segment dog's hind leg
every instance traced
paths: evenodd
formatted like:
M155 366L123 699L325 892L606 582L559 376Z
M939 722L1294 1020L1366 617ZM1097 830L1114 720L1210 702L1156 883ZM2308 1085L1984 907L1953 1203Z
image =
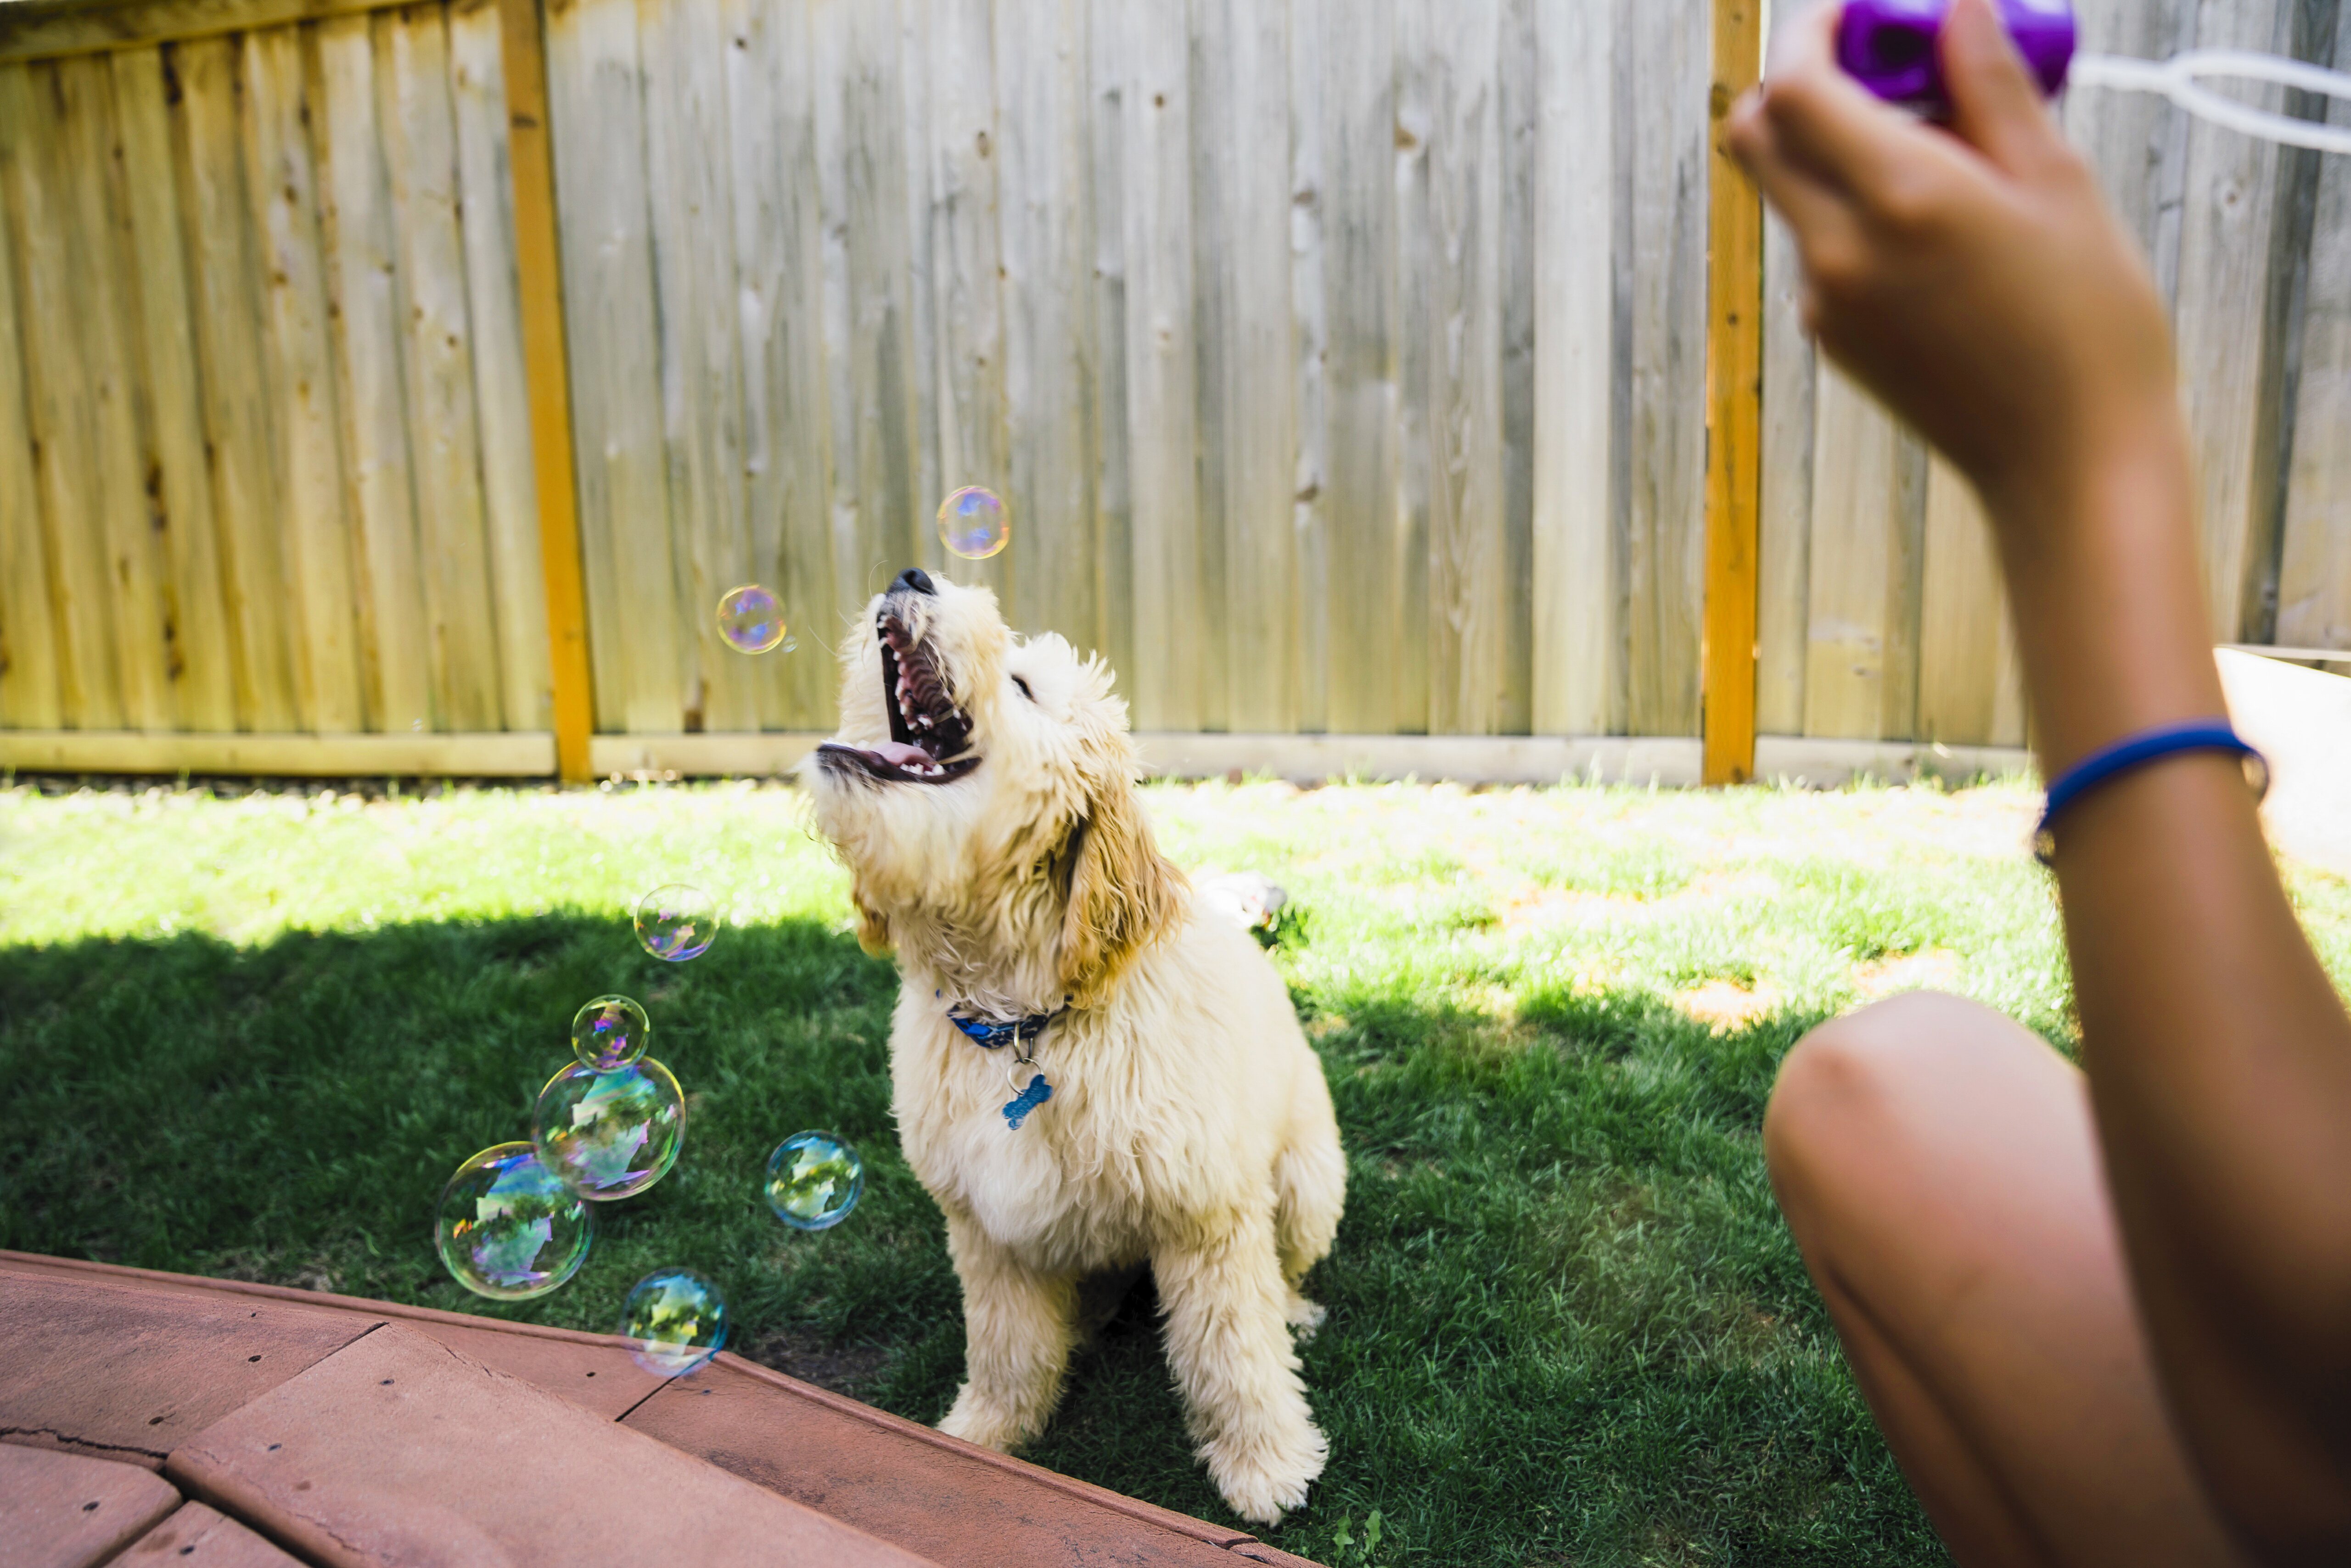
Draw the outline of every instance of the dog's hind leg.
M1057 1405L1075 1334L1076 1281L1069 1275L1042 1275L1026 1268L969 1219L948 1217L948 1248L963 1288L967 1329L967 1378L939 1430L985 1447L1008 1450L1037 1436Z
M1314 1426L1284 1318L1285 1289L1269 1212L1230 1216L1219 1233L1186 1236L1154 1251L1152 1263L1165 1318L1165 1340L1171 1366L1185 1397L1189 1427L1216 1486L1237 1513L1257 1523L1276 1523L1284 1511L1303 1505L1309 1485L1324 1469L1326 1440Z
M1323 1321L1324 1309L1303 1296L1299 1288L1308 1271L1331 1250L1344 1205L1345 1165L1329 1092L1316 1057L1306 1051L1298 1078L1288 1139L1275 1161L1276 1239L1285 1291L1285 1320L1301 1339L1310 1337Z

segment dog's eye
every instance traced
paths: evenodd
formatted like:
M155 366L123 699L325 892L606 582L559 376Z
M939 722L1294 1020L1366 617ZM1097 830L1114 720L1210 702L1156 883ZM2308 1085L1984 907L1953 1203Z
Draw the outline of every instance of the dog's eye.
M1019 689L1022 695L1032 703L1036 701L1033 692L1025 679L1017 674L1011 676L1012 683Z

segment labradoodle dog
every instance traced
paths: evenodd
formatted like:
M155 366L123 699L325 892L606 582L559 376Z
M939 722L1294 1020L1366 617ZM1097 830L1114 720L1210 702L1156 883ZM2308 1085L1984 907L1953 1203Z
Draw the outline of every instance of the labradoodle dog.
M890 1040L894 1111L907 1160L943 1210L967 1317L967 1375L942 1430L1003 1449L1035 1437L1055 1407L1076 1337L1080 1281L1148 1262L1165 1313L1165 1342L1201 1458L1238 1514L1268 1524L1301 1503L1326 1460L1290 1342L1322 1318L1298 1285L1331 1247L1343 1205L1344 1165L1329 1092L1277 973L1241 926L1196 900L1183 875L1158 852L1134 788L1137 760L1108 668L1050 634L1019 640L1007 630L992 594L907 570L876 601L843 653L842 728L815 754L816 818L851 870L864 945L895 950L903 978Z

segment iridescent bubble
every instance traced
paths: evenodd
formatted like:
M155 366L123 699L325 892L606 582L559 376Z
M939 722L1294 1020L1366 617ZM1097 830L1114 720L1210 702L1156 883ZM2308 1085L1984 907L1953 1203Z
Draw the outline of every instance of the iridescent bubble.
M682 1145L684 1124L683 1096L675 1079L659 1061L647 1057L632 1065L602 1070L578 1063L557 1073L540 1092L534 1112L533 1141L545 1166L583 1197L602 1202L632 1196L657 1182L673 1166Z
M436 1243L443 1262L461 1285L486 1298L507 1301L530 1299L558 1289L577 1272L589 1252L593 1228L586 1205L539 1158L531 1144L517 1141L488 1147L462 1164L444 1189L436 1217Z
M796 1228L811 1231L829 1228L848 1217L862 1192L862 1159L852 1146L830 1134L809 1130L787 1138L774 1152L768 1163L765 1188L766 1200L779 1219Z
M997 555L1009 544L1010 531L1008 514L1003 501L990 490L976 486L960 488L948 495L938 509L937 521L941 540L951 553L967 559L984 559Z
M788 630L778 597L759 584L747 584L731 589L720 599L716 612L716 622L723 639L738 651L749 653L763 653L786 642Z
M643 1008L629 997L610 994L594 999L581 1007L571 1023L571 1044L581 1064L603 1071L635 1063L647 1051L650 1037L650 1022Z
M654 957L681 963L699 956L711 946L722 921L715 901L704 891L685 884L672 884L656 889L641 899L634 915L635 932L642 946Z
M716 1285L701 1274L679 1267L658 1270L636 1283L623 1302L620 1333L630 1341L632 1358L649 1372L666 1377L686 1373L715 1356L725 1346L728 1311Z

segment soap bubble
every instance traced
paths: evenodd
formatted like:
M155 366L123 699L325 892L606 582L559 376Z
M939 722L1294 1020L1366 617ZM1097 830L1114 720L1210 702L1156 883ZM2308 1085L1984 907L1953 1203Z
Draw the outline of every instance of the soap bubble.
M601 1201L629 1197L652 1186L671 1169L682 1145L685 1119L683 1096L675 1079L661 1062L647 1056L632 1065L605 1070L577 1063L557 1073L540 1092L534 1111L533 1141L545 1166L583 1197Z
M650 1274L634 1285L623 1302L620 1333L630 1341L632 1357L649 1372L668 1378L692 1370L713 1357L725 1346L728 1311L717 1285L697 1272L681 1268L667 1268Z
M722 637L737 650L748 653L763 653L786 642L788 630L779 600L772 591L758 584L747 584L729 590L720 600L716 616Z
M517 1141L487 1147L461 1165L444 1190L436 1217L436 1243L442 1260L457 1281L472 1291L493 1300L516 1301L540 1296L561 1286L579 1270L590 1249L593 1227L586 1205L540 1159L530 1144Z
M632 1064L644 1055L650 1040L650 1022L643 1008L629 997L610 994L587 1002L575 1016L571 1027L571 1044L580 1061L589 1067L605 1071Z
M634 915L635 932L642 946L654 957L681 963L699 956L712 945L721 922L715 901L705 892L686 884L672 884L656 889L641 899Z
M960 488L948 495L938 509L937 521L941 539L949 552L967 559L984 559L1000 553L1008 544L1011 531L1004 502L990 490L977 486Z
M862 1183L862 1159L852 1146L826 1132L806 1131L786 1139L774 1152L768 1163L765 1188L766 1200L779 1219L795 1228L812 1231L829 1228L847 1218L861 1197Z

